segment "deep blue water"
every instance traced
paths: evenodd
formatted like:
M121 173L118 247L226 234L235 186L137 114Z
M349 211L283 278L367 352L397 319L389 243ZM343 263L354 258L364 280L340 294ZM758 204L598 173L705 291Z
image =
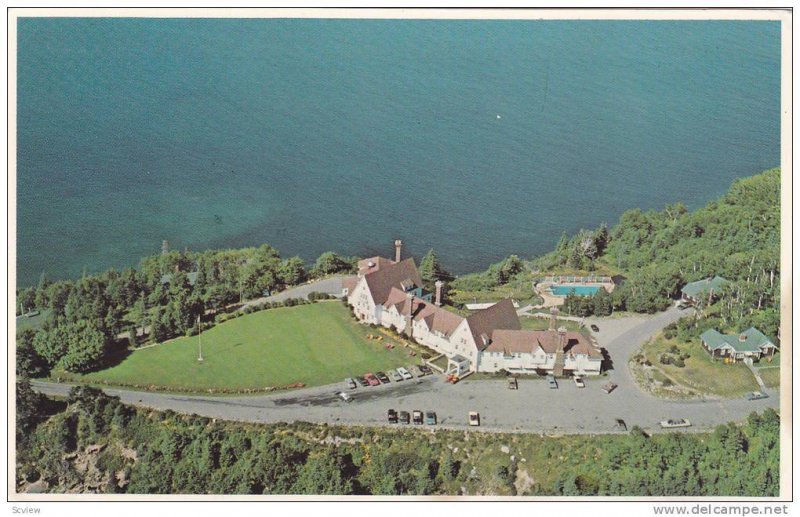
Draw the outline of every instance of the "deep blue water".
M163 238L176 248L237 247L270 243L287 256L298 254L309 260L328 249L347 254L392 253L392 239L402 238L416 257L434 247L447 267L457 272L475 271L513 252L527 257L550 250L562 233L614 222L626 208L656 208L680 200L693 209L724 193L733 179L779 165L780 28L778 22L211 20L21 19L18 28L18 284L33 284L44 271L50 278L77 277L82 272L136 264L141 256L158 252Z

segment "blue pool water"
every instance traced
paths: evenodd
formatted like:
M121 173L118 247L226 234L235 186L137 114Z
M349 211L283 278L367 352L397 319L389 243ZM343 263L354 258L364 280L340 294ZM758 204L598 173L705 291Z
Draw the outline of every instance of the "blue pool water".
M598 286L589 286L567 285L551 286L552 294L556 296L566 296L572 292L579 296L592 296L601 288Z

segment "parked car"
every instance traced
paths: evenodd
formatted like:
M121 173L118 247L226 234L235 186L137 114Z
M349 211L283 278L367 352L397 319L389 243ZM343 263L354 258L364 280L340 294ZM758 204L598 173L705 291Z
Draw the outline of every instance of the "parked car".
M424 365L420 365L419 368L421 371L423 375L429 375L433 373L431 368L427 365L423 364Z
M608 382L602 386L602 389L605 393L609 394L616 389L618 385L612 382Z
M558 387L557 381L553 375L547 375L547 381L550 389L557 389Z
M616 417L615 422L615 427L620 430L625 431L627 431L627 426L624 420Z
M759 391L754 391L756 392L751 392L746 394L745 397L746 399L751 401L763 399L768 398L768 395L764 393Z
M596 325L591 323L590 328L593 332L599 332L599 327Z
M348 394L345 392L339 392L338 394L339 398L343 400L344 402L348 402L348 403L352 401L352 397Z
M399 414L398 419L399 417L399 422L403 424L409 424L410 422L410 414L406 411L400 411Z
M478 412L470 411L468 415L468 421L470 426L479 426L480 424L480 416Z
M397 371L403 378L408 380L413 379L413 377L410 372L406 369L402 367L398 367L400 368L397 368Z
M356 381L352 378L346 378L344 382L345 382L346 387L349 389L353 389L357 388L357 386Z
M422 411L418 410L414 410L412 413L412 420L415 425L422 425L423 423L423 415Z
M364 376L364 377L367 382L370 386L375 386L380 385L380 381L379 380L373 373L369 373Z
M421 377L424 375L418 365L410 365L408 369L413 376L417 377Z
M402 375L400 375L400 373L395 370L390 370L388 373L392 380L396 382L402 381L403 379Z
M579 388L585 388L585 384L583 380L580 376L577 376L573 378L575 385Z
M375 375L381 382L382 383L386 384L390 382L390 380L388 376L383 372L378 371Z
M515 390L519 389L518 388L518 383L516 378L514 377L509 377L507 380L507 385L508 389Z
M687 427L691 426L690 421L686 419L670 419L659 422L662 428L672 428Z
M398 423L398 415L396 410L392 409L388 409L387 416L388 418L388 422L394 424Z
M428 425L436 425L437 423L437 417L435 412L431 411L427 411L425 415L425 424Z
M356 381L363 387L365 387L369 386L369 384L365 377L355 377Z

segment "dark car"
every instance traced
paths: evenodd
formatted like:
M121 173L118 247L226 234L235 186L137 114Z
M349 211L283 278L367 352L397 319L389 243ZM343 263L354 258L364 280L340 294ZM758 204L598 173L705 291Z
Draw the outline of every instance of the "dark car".
M419 369L422 371L423 375L428 375L432 374L432 371L430 367L424 364L419 366Z
M356 381L363 387L365 387L369 386L369 384L367 380L365 378L361 377L355 377Z
M593 324L591 325L590 326L591 330L595 332L599 332L599 329L597 325Z
M390 381L389 377L383 372L378 371L380 372L376 372L375 376L382 382L380 383L388 384Z
M400 411L399 414L399 419L400 423L407 424L411 423L410 422L410 414L406 411Z
M398 416L397 411L393 409L389 409L387 414L388 418L388 422L394 424L398 422Z

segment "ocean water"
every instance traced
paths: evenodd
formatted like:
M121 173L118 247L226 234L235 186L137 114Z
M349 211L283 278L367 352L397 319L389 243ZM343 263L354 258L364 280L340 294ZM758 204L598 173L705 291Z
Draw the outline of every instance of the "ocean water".
M21 19L18 28L18 244L18 285L34 284L43 272L50 278L77 277L83 272L136 264L141 256L158 252L163 238L175 248L237 247L270 243L287 256L297 254L310 261L326 249L348 254L392 253L392 240L402 238L415 257L434 247L447 267L458 273L481 269L511 253L530 256L551 250L562 233L614 222L622 212L633 207L658 208L679 200L694 209L725 192L732 180L779 165L780 24L774 22L250 20Z

